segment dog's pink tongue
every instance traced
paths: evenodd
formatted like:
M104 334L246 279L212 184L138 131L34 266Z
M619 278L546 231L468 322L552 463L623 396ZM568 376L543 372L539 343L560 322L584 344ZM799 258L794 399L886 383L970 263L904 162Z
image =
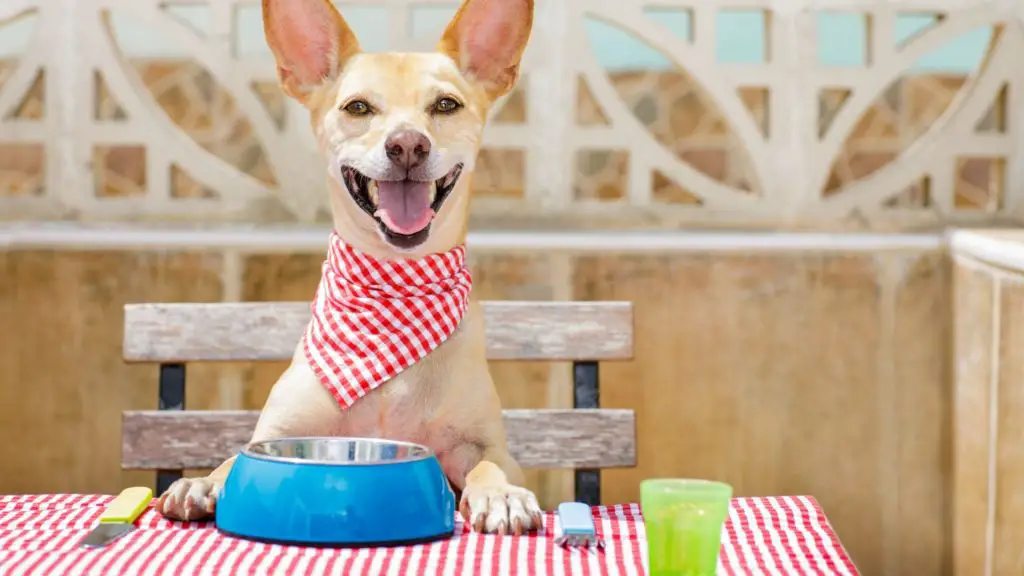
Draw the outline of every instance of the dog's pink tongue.
M431 200L431 183L427 182L401 181L393 182L378 181L379 198L378 209L375 214L390 230L402 234L411 234L421 231L428 226L435 214L430 206Z

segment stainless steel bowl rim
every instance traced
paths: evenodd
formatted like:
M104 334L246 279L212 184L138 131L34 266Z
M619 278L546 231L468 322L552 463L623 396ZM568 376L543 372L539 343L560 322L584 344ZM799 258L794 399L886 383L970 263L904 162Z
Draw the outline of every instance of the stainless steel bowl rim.
M242 448L241 453L249 458L271 462L307 465L330 466L383 466L403 464L421 461L436 457L433 450L426 446L412 442L360 437L323 437L310 436L306 437L291 437L251 442ZM324 459L277 456L253 451L259 446L271 444L295 443L312 442L330 443L351 442L375 445L387 445L411 448L418 452L415 456L401 459L358 462Z

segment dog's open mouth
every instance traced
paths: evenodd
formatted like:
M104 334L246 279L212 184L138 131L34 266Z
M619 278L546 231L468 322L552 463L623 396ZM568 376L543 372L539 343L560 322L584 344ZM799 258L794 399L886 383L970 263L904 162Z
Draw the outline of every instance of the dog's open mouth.
M373 180L351 166L342 166L341 173L349 193L358 206L377 221L386 237L394 244L412 248L425 240L434 217L456 185L464 165L460 162L446 175L434 181L417 181L413 180L385 181Z

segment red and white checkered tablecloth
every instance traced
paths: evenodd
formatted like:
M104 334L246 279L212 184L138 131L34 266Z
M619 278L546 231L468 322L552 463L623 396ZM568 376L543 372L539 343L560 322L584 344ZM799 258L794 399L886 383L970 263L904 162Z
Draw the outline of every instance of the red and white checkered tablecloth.
M370 575L460 576L474 574L568 575L643 575L646 562L644 526L637 505L594 508L597 529L607 543L603 552L565 551L553 543L559 529L553 514L546 515L544 532L526 537L480 535L468 531L459 520L454 538L432 544L390 548L333 549L267 545L221 535L211 523L170 523L149 509L138 520L139 529L103 549L81 549L77 543L89 532L112 496L84 495L32 495L24 496L0 496L0 575L110 575L114 576L211 574ZM809 497L735 498L726 524L719 569L719 574L750 575L858 574L816 501Z

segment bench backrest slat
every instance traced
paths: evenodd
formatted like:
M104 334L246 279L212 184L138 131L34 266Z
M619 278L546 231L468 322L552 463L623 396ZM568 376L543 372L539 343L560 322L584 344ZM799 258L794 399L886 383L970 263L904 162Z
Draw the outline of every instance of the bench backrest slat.
M309 302L248 302L244 303L162 304L130 304L125 306L124 359L130 362L274 361L290 360L310 317ZM631 359L633 352L633 321L632 304L628 302L543 302L490 301L481 303L485 320L487 357L493 360L541 360L558 361Z
M601 468L634 466L636 461L635 434L635 416L632 410L611 409L587 410L536 409L532 410L504 410L504 417L509 450L520 465L526 468ZM216 467L248 442L259 415L258 411L131 411L123 413L122 466L126 469L200 469Z

